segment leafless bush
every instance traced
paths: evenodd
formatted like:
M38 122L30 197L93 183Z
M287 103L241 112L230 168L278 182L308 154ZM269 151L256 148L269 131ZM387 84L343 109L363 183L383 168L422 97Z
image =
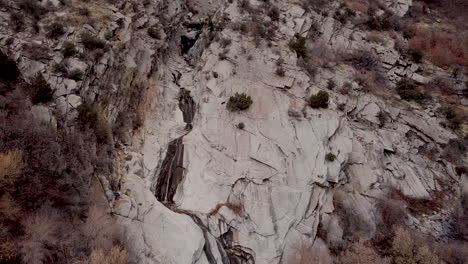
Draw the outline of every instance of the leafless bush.
M0 186L8 185L14 183L14 177L20 174L23 167L22 155L22 151L17 149L13 149L8 151L4 153L0 153Z
M48 46L44 45L27 43L28 44L23 44L23 50L25 54L25 55L34 60L46 60L50 58L50 53L49 55L50 50Z
M116 246L115 246L110 249L108 253L106 254L101 250L94 250L91 254L89 258L89 264L127 264L128 262L128 254L125 250L120 247Z
M441 263L437 255L434 254L427 245L422 244L418 244L414 241L409 232L400 227L396 229L395 236L392 243L392 251L393 263L397 264L412 263L437 264Z
M361 235L369 231L369 227L367 223L361 217L356 211L353 205L350 201L350 196L343 191L339 190L335 192L333 200L335 211L338 216L340 220L340 223L344 231L343 237L350 239L355 239Z
M388 249L391 245L389 244L393 237L394 231L394 226L404 225L405 222L408 217L408 213L403 202L395 199L385 197L378 200L376 207L377 207L380 216L378 220L377 229L376 233L373 238L373 243L378 247L384 250Z
M468 66L468 41L465 33L449 33L438 30L416 29L414 36L410 40L410 48L419 49L423 51L427 59L437 65L442 67L446 67L456 65Z
M96 206L90 207L86 221L81 228L82 232L86 237L89 242L89 247L92 249L99 249L110 250L114 243L114 242L119 240L119 235L122 233L115 221L105 210L106 209Z
M306 241L302 241L295 244L293 248L293 255L288 259L287 263L290 264L330 264L332 263L327 253L324 249L317 247L313 247L311 242Z
M390 264L392 259L386 258L382 258L375 250L368 246L366 246L364 241L359 241L351 244L351 246L339 255L337 259L333 262L336 264L378 264L376 263L383 264Z
M50 253L47 247L48 244L52 244L57 242L54 237L56 230L56 224L51 217L47 214L42 213L38 213L25 219L23 224L25 231L25 235L22 240L23 242L20 250L22 257L23 263L40 264L45 263Z

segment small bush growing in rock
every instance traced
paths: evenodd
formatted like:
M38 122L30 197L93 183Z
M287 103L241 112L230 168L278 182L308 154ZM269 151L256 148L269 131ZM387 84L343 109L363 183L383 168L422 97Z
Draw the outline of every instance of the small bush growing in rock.
M273 6L273 7L269 9L268 14L268 15L271 19L273 21L278 21L280 17L280 13L278 8L275 6Z
M348 20L352 18L357 15L356 14L355 11L354 11L348 7L343 7L345 8L336 11L334 15L334 18L340 22L340 23L345 24Z
M423 57L423 53L421 49L417 48L413 48L415 49L410 49L408 52L409 56L411 57L414 62L419 63L421 62Z
M283 77L285 76L285 71L283 67L278 67L275 72L276 74L277 75Z
M54 22L48 27L48 31L46 35L49 38L54 39L61 36L66 33L64 26L61 24L57 22Z
M223 38L221 38L220 42L220 46L223 48L225 48L231 44L232 43L231 39Z
M19 4L20 9L25 11L30 14L36 19L40 19L46 12L47 14L47 10L37 3L39 2L35 0L20 0L18 6Z
M98 121L98 116L97 112L91 105L87 103L83 103L77 107L78 115L78 119L79 123L83 126L87 125L94 126Z
M301 37L300 37L295 40L291 40L288 45L291 50L295 51L298 57L302 57L302 58L306 57L307 51L306 47L305 46L305 38Z
M64 57L69 57L74 56L77 52L76 48L74 43L68 41L64 43L62 47L62 53Z
M7 81L12 81L16 80L19 76L19 71L16 62L10 58L0 50L0 80Z
M100 49L104 49L106 45L104 41L101 39L89 33L83 33L81 36L81 41L84 47L90 50Z
M411 101L412 100L417 102L421 102L424 98L424 94L418 90L418 88L416 84L415 84L411 81L407 79L401 79L397 84L397 91L400 96L403 100Z
M309 99L309 106L313 108L326 108L328 107L329 95L326 91L321 91L316 94L311 96Z
M243 129L245 128L245 124L243 122L239 122L241 123L238 123L237 128L242 130Z
M463 122L463 118L462 117L454 107L450 106L446 106L441 109L443 114L447 120L449 122L448 127L455 130L460 128Z
M77 69L72 70L68 75L68 78L73 79L73 80L78 81L82 79L84 74L81 70Z
M10 15L10 20L13 25L15 30L17 31L21 31L23 29L24 23L24 16L17 12L15 12Z
M149 36L155 39L161 39L161 37L160 33L158 29L154 27L149 27L151 28L148 28L147 32Z
M380 127L383 127L385 124L387 120L387 116L385 112L381 111L379 111L377 115L378 121L379 119Z
M239 110L244 110L248 109L253 102L252 98L244 93L238 94L240 93L236 93L235 95L230 97L228 102L227 104L227 108L232 111Z
M327 81L327 89L332 90L336 87L336 83L332 80L331 79Z
M53 96L53 91L48 83L40 73L38 74L37 74L30 87L31 93L31 100L33 104L46 103L50 102L52 100Z
M368 27L372 30L377 30L379 31L393 29L397 30L401 27L398 20L391 12L387 11L382 15L380 16L375 16L375 15L370 17L367 22Z
M327 153L325 157L326 160L332 162L336 159L336 155L335 155L332 153Z

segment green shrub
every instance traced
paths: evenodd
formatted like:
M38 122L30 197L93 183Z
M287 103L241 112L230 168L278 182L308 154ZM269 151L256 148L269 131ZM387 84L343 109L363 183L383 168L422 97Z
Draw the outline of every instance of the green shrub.
M278 67L275 72L278 76L284 77L285 75L285 71L283 67Z
M335 155L332 153L327 153L325 157L326 160L332 162L336 159L336 155Z
M20 0L18 6L19 4L20 9L25 11L30 14L36 19L40 19L41 17L42 16L47 13L47 10L45 8L38 4L39 1L35 0Z
M98 115L96 110L90 105L86 103L83 103L77 107L78 115L78 120L80 124L84 126L87 125L94 126L98 121Z
M447 106L449 107L444 107L442 108L442 112L445 117L448 121L449 122L448 127L455 130L460 128L463 122L463 119L456 109L457 108L451 107L453 106Z
M33 104L46 103L50 102L52 100L53 96L53 91L48 83L44 78L42 74L38 73L31 84L30 88L31 94L31 101Z
M155 39L161 39L161 37L160 33L158 29L154 27L149 27L147 31L149 36Z
M10 58L5 54L1 51L0 52L0 80L7 81L15 81L19 76L19 71L15 61Z
M307 53L307 51L305 45L305 39L304 37L300 37L295 40L291 40L288 45L291 50L295 51L298 57L302 57L302 58L306 57Z
M280 13L278 8L275 6L273 6L268 12L268 16L270 17L272 21L278 21L280 17Z
M397 91L400 96L403 100L411 101L412 100L420 103L425 97L423 93L419 91L418 87L415 83L407 79L401 79L397 84Z
M61 36L66 32L64 27L62 24L55 22L48 26L48 31L46 35L49 38L54 39Z
M411 57L414 62L419 63L420 63L423 57L423 53L421 49L417 49L418 48L414 49L410 49L408 52L409 56Z
M244 110L248 109L253 102L251 97L246 95L245 93L239 94L240 93L236 93L235 95L230 97L228 102L227 105L227 109L232 110L230 111L240 110Z
M73 70L68 74L68 78L72 79L76 81L78 81L82 79L83 77L83 72L81 70L77 69L74 70Z
M76 48L74 43L68 41L64 43L62 47L62 53L64 57L69 57L74 56L77 52Z
M311 96L309 99L309 106L313 108L326 108L328 107L329 95L326 91L321 91L316 94Z
M106 45L104 41L101 39L88 33L83 33L81 36L81 41L84 47L90 50L100 49L104 49Z
M327 89L332 90L336 87L336 83L332 80L331 79L327 81Z

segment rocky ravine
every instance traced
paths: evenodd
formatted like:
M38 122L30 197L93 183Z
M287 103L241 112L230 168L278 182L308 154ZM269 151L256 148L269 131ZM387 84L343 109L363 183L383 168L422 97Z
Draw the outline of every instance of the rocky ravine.
M440 126L438 121L431 112L406 103L391 105L374 96L363 93L355 83L350 96L332 92L331 104L327 110L315 110L305 107L304 98L326 87L327 79L333 79L340 85L352 78L353 68L339 63L331 69L323 69L312 79L297 64L297 57L286 45L295 34L306 36L313 21L318 21L321 40L332 48L375 48L389 66L387 75L392 80L405 76L416 79L418 66L407 62L393 49L391 40L386 46L365 43L366 33L341 25L332 18L309 12L292 3L280 3L281 17L285 19L271 47L256 48L251 38L227 28L218 33L220 37L232 40L225 59L218 58L223 49L220 43L213 42L201 51L197 43L205 41L206 24L190 55L170 57L157 85L173 92L157 100L172 115L161 117L157 108L149 112L145 124L145 138L142 153L132 153L125 182L126 195L116 206L116 211L123 216L135 247L139 250L142 263L285 263L295 244L300 241L314 241L319 223L329 228L329 240L340 240L343 232L333 208L333 192L339 185L345 192L347 201L365 223L364 236L371 237L376 228L375 202L383 193L383 187L392 186L409 197L430 198L432 192L442 189L437 179L452 182L459 180L451 164L443 161L432 161L420 154L419 148L429 146L436 148L456 136ZM227 111L225 105L227 98L237 92L245 92L252 96L254 102L250 109L241 113ZM226 14L230 22L240 21L247 14L240 14L237 4L219 5L219 11ZM417 219L410 219L418 227L442 236L444 223L430 221L424 224ZM177 107L187 92L191 92L196 110L192 121L183 105L180 112ZM283 57L286 73L283 78L275 74L276 61ZM378 111L383 111L390 119L385 126L379 128ZM337 154L335 162L325 161L325 155L330 152ZM345 111L339 111L336 106L345 103ZM246 125L243 130L236 128L241 121ZM161 137L161 131L170 131L169 136Z
M353 80L355 71L351 66L331 61L331 67L318 67L316 75L312 77L298 64L297 54L288 48L288 43L296 35L309 36L316 33L318 43L332 51L365 49L377 51L384 64L381 71L393 82L405 76L420 82L428 82L427 78L415 73L420 65L405 60L394 48L395 42L389 38L382 44L367 42L368 33L355 27L349 22L342 24L329 15L304 10L295 0L273 3L279 8L281 21L270 44L262 40L260 47L256 47L254 37L232 30L230 26L217 27L223 19L231 24L255 15L241 11L236 1L155 1L147 3L139 14L123 1L113 5L106 4L96 8L110 17L110 25L76 27L69 30L64 38L71 39L81 30L103 35L109 26L114 32L113 47L122 44L121 49L108 51L96 62L84 62L79 59L66 59L70 68L84 68L86 79L77 82L52 72L52 65L64 58L53 50L51 60L36 60L23 55L19 43L34 40L30 35L16 36L12 49L23 70L32 76L39 71L43 72L51 84L61 84L55 93L57 108L74 115L74 108L84 100L109 99L105 113L112 124L120 112L145 112L144 121L139 133L127 134L122 150L122 198L112 204L113 210L127 230L130 251L139 263L286 263L296 244L302 241L321 243L316 236L319 224L328 230L328 241L341 241L344 233L333 204L335 190L340 189L346 198L347 206L353 208L366 227L361 230L363 237L371 237L376 229L377 216L375 204L389 186L412 198L430 198L433 192L442 190L441 182L449 182L456 186L461 177L455 173L453 165L437 157L430 160L421 149L441 149L455 134L441 126L431 107L425 109L406 102L393 103L365 92ZM330 104L327 110L306 108L305 98L325 88L331 78L341 87L347 81L352 83L349 95L330 90ZM422 219L412 217L409 221L423 232L444 237L444 213ZM254 103L246 112L227 112L225 102L236 92L245 92L252 96ZM412 1L387 1L388 5L400 16L406 12ZM150 39L142 28L161 24L161 40ZM144 100L136 105L131 100L134 87L144 92ZM285 77L274 74L280 57L284 60ZM226 45L212 39L214 35L232 41ZM378 116L382 110L388 121L381 127ZM334 153L337 157L333 162L325 160L326 153ZM51 110L46 109L40 113L51 119ZM251 6L260 6L261 2L252 0ZM244 129L236 128L240 121L246 125ZM5 43L10 33L3 31ZM48 46L55 47L53 40Z

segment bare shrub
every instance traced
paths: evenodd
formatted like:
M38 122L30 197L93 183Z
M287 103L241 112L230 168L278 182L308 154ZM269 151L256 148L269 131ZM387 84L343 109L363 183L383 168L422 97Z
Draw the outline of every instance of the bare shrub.
M9 193L5 193L7 194L3 194L0 198L0 221L3 217L4 219L2 220L14 220L18 219L18 217L21 211L21 209L20 205L16 203L16 202Z
M118 246L115 246L110 249L108 253L106 254L101 250L94 250L91 254L89 258L89 264L127 264L128 262L128 254L125 250Z
M442 194L441 191L434 191L432 194L433 197L430 199L423 199L413 198L405 195L400 191L393 188L390 192L390 196L392 199L404 201L407 206L408 210L412 213L418 215L426 214L427 215L442 208L443 204Z
M394 230L394 225L403 225L408 217L408 213L403 202L399 200L394 199L385 197L386 198L379 199L376 205L379 213L379 216L376 233L373 238L373 242L376 246L384 251L391 247L390 243L393 237Z
M7 184L12 184L14 177L20 174L23 167L22 155L22 151L17 149L13 149L8 151L4 153L0 153L0 186Z
M368 232L369 228L368 224L362 218L356 211L353 205L350 200L350 195L341 190L337 190L334 194L333 202L335 209L335 211L338 216L340 220L340 224L342 227L344 232L343 237L346 239L355 239L361 234Z
M378 264L376 263L383 264L391 264L391 260L388 258L382 258L375 250L370 247L365 245L364 241L359 241L351 244L351 246L341 253L334 262L336 264Z
M48 30L46 35L48 38L55 39L61 36L66 32L64 27L61 23L55 22L50 25L49 25L47 30Z
M467 241L468 239L468 193L463 193L459 202L455 208L455 209L452 216L452 221L451 225L452 229L451 235L454 239L462 241Z
M392 250L393 263L398 264L416 263L427 264L439 264L440 262L439 258L431 251L427 245L422 244L418 244L414 241L409 232L400 227L396 229L394 240L393 238L391 252Z
M327 253L323 248L317 247L313 247L311 243L306 241L302 241L295 244L293 248L293 255L288 259L287 263L290 264L332 264Z
M48 46L34 43L27 43L22 45L25 55L34 60L48 60L50 57L50 53L49 55L50 50Z
M96 206L92 206L89 208L88 215L86 221L81 228L82 232L86 237L90 244L88 246L92 249L100 249L109 250L113 246L114 242L119 239L119 235L121 231L115 221L105 210L106 209Z
M449 33L434 29L431 30L427 29L416 29L415 34L409 41L410 47L414 49L418 49L424 52L426 58L438 66L445 67L456 65L468 66L468 40L465 33Z
M25 234L24 239L23 237L20 250L23 262L33 264L41 264L45 262L50 253L48 249L47 250L47 245L56 242L54 238L54 234L56 231L56 223L54 223L49 215L42 213L38 213L34 215L26 218L23 223Z

